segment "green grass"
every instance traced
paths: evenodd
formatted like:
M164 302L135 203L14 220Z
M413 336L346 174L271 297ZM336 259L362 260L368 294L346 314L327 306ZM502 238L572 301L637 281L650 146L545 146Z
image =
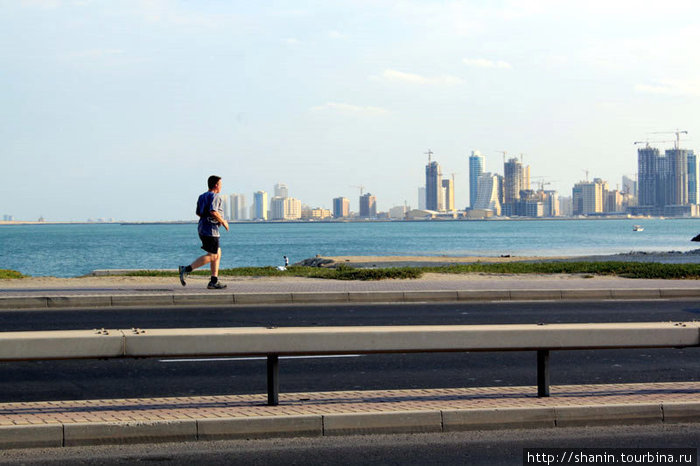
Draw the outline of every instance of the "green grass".
M466 273L522 274L578 274L593 275L616 276L628 278L661 279L700 279L700 264L677 264L626 262L611 262L545 262L529 263L519 262L487 264L481 263L432 267L421 267L422 272L449 273L457 274Z
M25 276L19 272L13 270L1 269L0 270L0 279L15 279L24 278Z
M423 275L419 268L411 267L371 269L354 268L343 265L336 268L327 268L292 266L288 267L286 271L281 271L274 267L244 267L219 270L219 276L272 277L297 277L318 278L342 280L366 280L399 279L418 278ZM146 270L131 272L127 276L154 276L175 277L179 275L174 272L154 271ZM209 276L209 270L193 271L192 275Z
M291 266L285 271L281 271L274 267L245 267L220 270L220 276L273 277L300 277L349 280L413 279L421 277L425 273L465 274L470 273L505 274L582 274L586 279L598 275L630 278L683 279L700 279L700 264L673 264L626 262L538 262L534 263L516 262L507 263L481 263L426 267L364 268L353 268L342 264L336 268L326 268ZM164 276L175 277L179 274L174 272L152 271L139 271L128 274L132 276ZM192 275L209 276L209 270L194 271Z

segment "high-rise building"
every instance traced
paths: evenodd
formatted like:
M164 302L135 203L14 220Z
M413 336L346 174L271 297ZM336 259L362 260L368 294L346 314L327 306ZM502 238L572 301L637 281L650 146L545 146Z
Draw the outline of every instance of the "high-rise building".
M333 198L333 218L342 218L349 217L349 200L344 197Z
M437 211L441 210L440 194L442 175L440 166L436 161L431 161L426 167L426 182L425 186L426 194L426 209L429 210Z
M360 203L359 201L360 209L360 218L377 218L376 197L369 193L367 193L360 197Z
M621 192L617 190L612 190L604 192L604 206L603 211L607 213L616 213L623 212L623 196Z
M638 205L646 207L660 206L660 196L657 196L657 183L659 176L659 165L660 153L658 149L647 146L647 147L638 149Z
M478 178L477 183L478 189L474 204L471 208L482 210L491 210L497 216L501 216L501 206L499 198L499 177L490 173L484 173Z
M478 187L478 183L479 177L484 173L485 157L477 150L473 150L469 159L469 205L472 209L477 201L479 188Z
M254 193L254 220L268 220L268 196L267 192L263 191L259 191Z
M510 204L515 203L520 197L520 191L526 189L525 185L523 165L521 163L517 158L512 158L504 163L504 204Z
M544 217L556 217L560 216L560 201L558 192L553 190L544 190L543 213Z
M223 216L226 221L231 220L230 214L231 206L231 200L229 195L224 194L220 194L222 200Z
M584 181L577 183L572 190L573 215L588 215L603 212L604 197L603 196L604 192L607 191L607 182L596 177L592 182Z
M688 164L688 204L700 204L700 186L698 182L699 180L699 169L697 157L691 149L687 154Z
M274 187L274 197L280 197L285 198L289 197L289 191L287 185L283 183L276 183Z
M241 194L232 194L229 196L230 200L230 219L235 220L244 220L248 218L247 211L245 195Z
M296 220L302 217L302 210L301 201L295 198L283 197L276 197L271 198L270 205L270 214L272 220Z
M302 210L302 205L299 199L287 197L285 199L284 210L285 216L285 220L296 220L301 218Z
M284 207L284 202L285 198L283 197L275 196L270 199L270 220L284 220L285 216Z
M426 191L425 187L419 187L418 190L418 209L421 210L426 210Z
M688 150L680 149L671 149L665 151L666 166L665 175L665 200L664 205L688 205Z
M443 197L442 210L449 211L455 211L454 186L453 179L442 179L442 188L441 193Z
M632 197L637 198L638 194L638 186L637 181L633 179L623 175L622 180L622 192Z

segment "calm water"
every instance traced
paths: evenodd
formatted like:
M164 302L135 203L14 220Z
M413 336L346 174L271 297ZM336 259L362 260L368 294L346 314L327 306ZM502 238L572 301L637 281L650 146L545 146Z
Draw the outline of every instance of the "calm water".
M293 262L316 255L457 255L497 256L502 254L544 256L606 254L634 251L685 251L698 248L698 244L688 241L700 232L700 219L659 220L624 220L499 221L424 222L245 224L232 225L230 233L222 232L222 267L281 265L284 254ZM88 225L0 225L0 268L17 270L28 275L69 277L83 275L96 269L125 268L151 269L172 268L190 262L201 253L195 225L133 225L92 224ZM632 232L633 224L643 224L644 232Z

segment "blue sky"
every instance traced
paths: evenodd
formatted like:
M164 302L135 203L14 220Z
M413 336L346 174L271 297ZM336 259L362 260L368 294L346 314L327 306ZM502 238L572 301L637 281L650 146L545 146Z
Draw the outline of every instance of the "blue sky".
M0 214L13 214L17 220L82 220L101 217L128 220L192 219L196 196L206 189L205 178L212 173L223 175L225 193L271 190L276 181L288 184L291 194L309 205L330 208L333 196L348 196L355 211L360 184L377 196L379 211L407 202L416 207L417 188L424 183L425 152L430 148L446 176L454 172L458 208L468 205L467 158L472 149L485 154L487 171L502 172L502 150L520 157L565 196L585 174L606 179L614 187L637 170L634 140L670 140L673 135L648 133L687 129L684 146L694 149L699 128L700 60L698 56L700 4L690 1L481 2L415 1L324 1L264 2L180 1L0 0Z

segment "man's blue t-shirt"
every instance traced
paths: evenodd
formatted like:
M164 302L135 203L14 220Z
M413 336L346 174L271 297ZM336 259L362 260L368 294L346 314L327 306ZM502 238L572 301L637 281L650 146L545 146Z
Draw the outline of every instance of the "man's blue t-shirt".
M223 201L220 195L211 191L207 191L199 196L196 209L196 213L200 218L198 226L198 234L204 236L219 237L219 222L208 214L212 211L217 211L222 217L224 216L223 205Z

